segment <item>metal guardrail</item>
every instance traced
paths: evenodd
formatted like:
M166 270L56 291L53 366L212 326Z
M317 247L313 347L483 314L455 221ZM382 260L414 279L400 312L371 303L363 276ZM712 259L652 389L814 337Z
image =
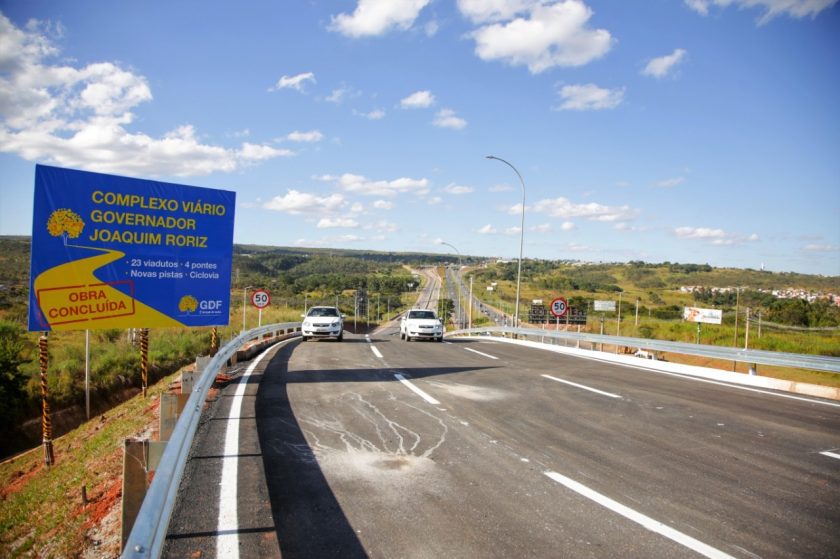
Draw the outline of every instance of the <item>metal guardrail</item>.
M122 554L122 559L144 559L160 557L182 477L207 394L221 368L246 342L281 330L300 329L300 322L269 325L250 330L241 334L222 347L210 361L195 385L182 414L179 418L161 459L153 480L147 492Z
M743 362L753 364L773 365L836 373L840 373L840 358L834 357L777 352L762 350L753 350L639 338L582 333L555 331L531 328L518 328L494 326L460 330L447 333L449 335L466 335L483 334L516 335L528 338L549 338L594 344L602 344L633 347L641 349L700 356L729 361Z

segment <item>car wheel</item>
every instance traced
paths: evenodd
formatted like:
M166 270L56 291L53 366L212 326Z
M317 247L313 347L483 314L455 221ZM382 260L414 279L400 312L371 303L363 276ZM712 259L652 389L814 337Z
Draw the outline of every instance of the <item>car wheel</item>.
M436 339L437 342L443 342L443 337L441 336Z
M340 342L344 341L343 340L343 333L341 334L339 334L338 338L337 336L337 341Z
M304 342L308 341L308 337L305 336L301 336L302 342Z

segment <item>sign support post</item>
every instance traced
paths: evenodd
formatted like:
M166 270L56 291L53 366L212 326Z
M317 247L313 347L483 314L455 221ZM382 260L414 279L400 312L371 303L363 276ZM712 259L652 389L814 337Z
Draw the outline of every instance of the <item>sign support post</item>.
M47 368L48 368L48 340L47 333L43 333L39 339L39 362L42 404L42 434L45 465L50 466L54 465L55 461L52 437L52 433L51 412L48 397Z

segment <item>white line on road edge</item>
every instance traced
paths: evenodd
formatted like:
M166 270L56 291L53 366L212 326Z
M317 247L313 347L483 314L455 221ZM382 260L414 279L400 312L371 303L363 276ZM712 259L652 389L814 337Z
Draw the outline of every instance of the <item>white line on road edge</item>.
M249 366L240 378L235 393L231 402L223 452L217 530L217 556L234 559L239 557L238 513L237 508L239 444L239 436L241 409L248 379L256 367L269 352L270 347L257 357Z
M440 405L440 402L417 387L405 378L404 375L398 373L394 375L400 382L406 386L412 391L424 399L424 400L433 405Z
M378 358L382 359L384 357L383 356L377 348L373 345L370 346L372 351Z
M543 473L548 477L581 495L615 512L653 532L657 533L706 557L717 559L734 559L733 557L698 540L615 501L573 480L553 471L547 471Z
M590 387L569 381L561 379L548 375L542 374L543 377L554 381L566 384L573 386L596 393L606 396L614 398L623 398L619 395L606 392Z
M496 360L498 359L498 357L487 354L470 348L463 348L466 350L478 354L482 356Z
M826 455L825 456L837 459L840 459L840 454L828 451L824 451L819 453L822 455Z

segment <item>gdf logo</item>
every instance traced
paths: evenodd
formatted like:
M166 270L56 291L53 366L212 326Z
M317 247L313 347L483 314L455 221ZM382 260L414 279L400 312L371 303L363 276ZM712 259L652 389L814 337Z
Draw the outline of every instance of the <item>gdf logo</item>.
M223 304L223 300L202 300L199 305L199 308L203 311L217 311L221 310Z

